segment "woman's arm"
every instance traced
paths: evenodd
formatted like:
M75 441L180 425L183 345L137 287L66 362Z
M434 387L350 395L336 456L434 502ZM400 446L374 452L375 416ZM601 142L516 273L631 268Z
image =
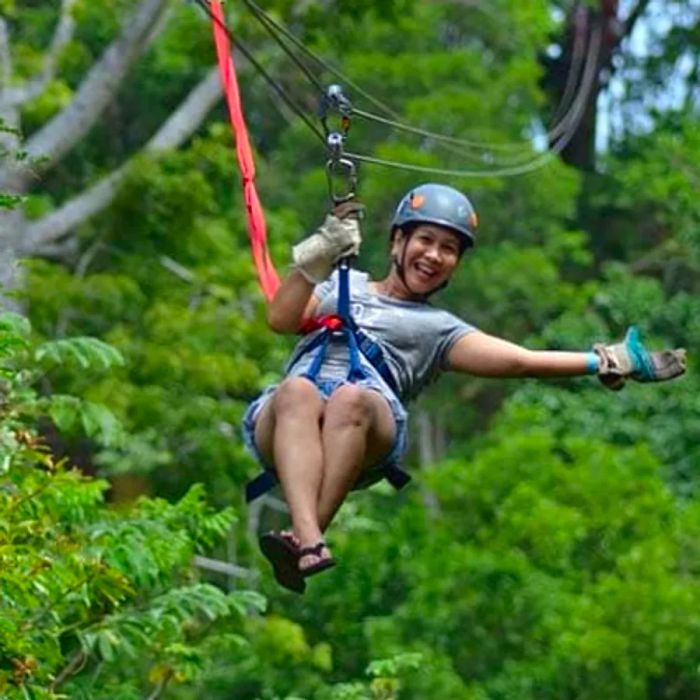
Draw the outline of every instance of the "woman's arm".
M484 377L569 377L589 374L590 352L537 351L529 350L508 341L478 331L474 331L462 337L453 345L447 356L447 369Z
M361 241L359 220L363 207L359 202L352 200L337 205L315 232L293 247L292 252L294 266L283 282L268 307L267 318L270 328L279 333L298 333L304 321L313 315L319 301L313 294L315 284L321 283L331 275L334 265L343 257L357 255Z
M283 281L273 299L268 305L267 314L267 322L271 329L278 333L297 333L301 329L302 323L313 315L319 303L318 298L312 294L316 285L311 282L297 269L293 269Z

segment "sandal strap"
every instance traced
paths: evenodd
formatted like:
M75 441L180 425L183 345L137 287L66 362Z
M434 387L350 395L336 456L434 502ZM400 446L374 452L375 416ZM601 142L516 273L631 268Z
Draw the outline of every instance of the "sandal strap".
M326 541L321 540L315 545L302 548L299 549L299 556L302 557L308 555L320 556L323 548L327 547Z

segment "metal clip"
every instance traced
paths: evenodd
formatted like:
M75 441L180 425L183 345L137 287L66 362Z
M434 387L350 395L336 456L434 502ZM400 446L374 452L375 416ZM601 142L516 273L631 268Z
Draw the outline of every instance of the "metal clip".
M349 159L341 156L330 158L326 164L326 172L330 195L334 205L353 199L355 197L357 186L357 176L355 164Z
M334 205L350 200L355 196L357 187L357 178L356 167L353 161L344 157L343 152L344 143L350 128L350 116L352 112L352 105L345 95L341 86L336 84L331 84L321 98L319 114L323 126L330 157L326 164L326 171L330 195ZM336 130L329 129L328 120L331 111L340 117L340 128Z

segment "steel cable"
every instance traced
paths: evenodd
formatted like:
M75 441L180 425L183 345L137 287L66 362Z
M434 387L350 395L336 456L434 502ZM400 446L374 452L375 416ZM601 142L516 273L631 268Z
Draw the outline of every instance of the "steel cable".
M389 107L368 93L333 66L313 52L289 30L270 16L253 0L243 0L245 5L284 50L289 54L289 50L275 33L281 34L321 68L329 72L393 119L388 119L353 107L353 113L361 117L444 144L482 151L510 152L527 149L526 143L489 143L448 136L402 123L398 114ZM577 84L584 63L585 32L577 32L572 60L563 97L555 111L555 116L566 110L562 119L543 135L549 143L555 140L565 131L571 107L564 108ZM473 152L450 149L453 153L474 159ZM531 156L529 151L519 158L509 159L510 164ZM478 160L486 160L489 155L481 155ZM498 160L493 155L490 160Z
M590 90L593 84L602 35L600 28L596 28L592 36L590 53L591 57L588 61L575 107L569 112L567 130L557 142L552 145L548 151L526 163L509 167L497 168L489 170L460 170L410 164L355 153L345 152L346 157L362 162L427 174L467 178L482 177L502 177L519 175L539 169L548 163L565 148L573 136L577 127L586 105Z
M259 62L255 58L252 53L239 38L235 38L230 30L214 16L209 7L206 0L193 0L205 13L214 22L224 31L230 39L232 43L249 62L273 90L283 101L309 128L319 139L325 146L326 140L324 134L299 106L290 98L283 87L269 75Z
M499 177L523 174L541 167L551 160L564 149L573 136L583 113L594 79L601 39L600 29L596 29L592 37L578 92L571 105L553 128L546 133L548 141L551 145L548 151L534 158L528 153L522 157L529 159L521 162L517 158L501 167L476 170L437 168L406 163L361 154L345 152L346 157L362 162L417 172L459 177ZM393 117L399 117L394 111L365 91L339 71L311 51L292 33L270 16L252 0L243 0L244 4L317 90L324 91L321 83L280 38L275 32L282 34L319 67L331 73L377 107ZM525 144L490 144L447 136L402 123L399 119L389 119L353 107L353 115L433 140L439 144L478 149L483 152L479 160L496 159L489 151L512 151L525 148ZM284 88L270 76L239 39L234 39L229 29L219 23L244 56L292 111L298 116L326 146L326 140L322 132L287 94ZM562 100L555 111L555 115L561 112L564 98L568 100L577 85L579 71L584 60L585 32L577 32L571 66ZM218 23L204 0L194 0L208 16ZM454 153L473 158L475 154L449 149Z

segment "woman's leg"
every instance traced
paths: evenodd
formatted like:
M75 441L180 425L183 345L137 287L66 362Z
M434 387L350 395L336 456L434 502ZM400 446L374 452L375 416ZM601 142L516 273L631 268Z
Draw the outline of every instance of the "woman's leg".
M314 384L303 377L292 377L283 381L262 410L256 422L255 433L256 444L267 462L275 466L290 512L295 535L303 547L316 543L322 538L317 508L322 479L324 463L320 424L323 415L324 401Z
M337 388L329 398L325 407L321 434L324 459L323 477L318 502L318 513L321 530L326 529L363 469L378 463L392 448L396 433L396 424L389 404L379 392L356 385L346 384Z

